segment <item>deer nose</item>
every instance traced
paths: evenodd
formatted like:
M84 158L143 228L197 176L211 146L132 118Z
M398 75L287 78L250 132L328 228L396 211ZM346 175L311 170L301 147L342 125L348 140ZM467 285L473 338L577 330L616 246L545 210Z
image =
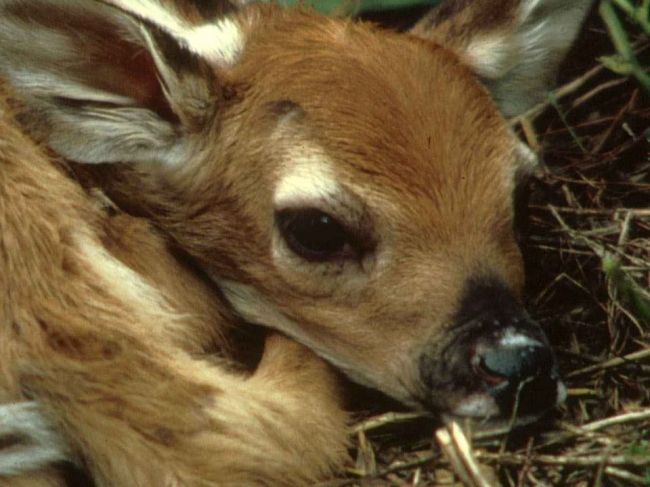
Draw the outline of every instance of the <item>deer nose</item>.
M484 388L494 399L500 410L507 414L516 411L517 415L533 414L546 410L563 399L564 390L558 374L554 355L548 345L526 335L509 330L499 337L493 336L477 340L470 360L472 369L483 384Z
M479 376L483 376L488 383L499 383L503 381L518 382L543 375L550 375L554 365L553 355L549 349L541 344L523 344L521 345L499 345L491 347L482 347L476 351L472 360L472 364Z

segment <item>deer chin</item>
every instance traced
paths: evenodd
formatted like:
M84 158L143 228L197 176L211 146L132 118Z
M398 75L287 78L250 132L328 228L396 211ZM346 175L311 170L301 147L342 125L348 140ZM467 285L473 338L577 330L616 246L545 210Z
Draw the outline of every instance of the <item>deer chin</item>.
M421 399L421 395L408 389L405 380L398 375L406 369L402 366L397 370L381 370L377 367L360 367L331 352L323 347L321 341L304 332L299 323L289 318L279 311L257 290L251 286L234 281L213 277L223 291L226 298L240 316L249 322L279 330L311 349L345 374L349 379L359 384L382 392L415 410L426 410L431 413L439 414L444 418L454 418L458 420L470 418L491 427L520 426L531 423L543 416L546 410L534 414L506 415L500 407L495 397L488 392L482 391L473 392L444 408L430 408ZM557 381L557 405L563 403L566 397L566 388L562 382ZM397 378L392 381L385 379L389 375Z
M414 392L408 389L403 380L386 381L386 370L379 371L376 365L364 367L351 362L323 347L322 342L305 333L300 324L284 315L257 290L251 286L213 276L213 280L219 285L229 303L242 318L251 323L275 329L284 333L308 347L346 375L351 380L363 386L378 390L408 406L418 410L422 407ZM390 371L392 375L398 377L404 370L401 364Z
M494 398L489 393L474 393L461 400L453 407L451 412L442 414L443 422L448 423L452 421L461 422L469 420L473 420L477 428L482 434L499 433L505 430L509 430L516 427L521 427L529 425L541 419L548 412L546 411L535 414L529 414L517 415L516 411L508 417L504 417L500 412L498 405ZM566 400L567 394L567 389L563 382L558 382L557 387L557 397L556 406L560 405Z

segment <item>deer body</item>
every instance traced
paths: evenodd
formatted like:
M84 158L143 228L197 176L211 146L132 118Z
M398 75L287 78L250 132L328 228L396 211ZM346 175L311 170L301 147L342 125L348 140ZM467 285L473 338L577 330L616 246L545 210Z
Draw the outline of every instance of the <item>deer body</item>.
M43 151L3 119L2 179L3 277L2 352L1 397L3 404L36 397L63 432L82 441L74 447L86 451L93 460L90 468L98 485L240 485L258 477L277 484L296 485L324 473L330 464L338 463L345 452L344 414L339 408L336 387L325 365L299 346L276 339L267 350L265 360L254 375L248 378L206 355L211 352L227 353L223 335L235 322L217 292L172 258L164 240L148 223L122 214L111 215L48 160ZM73 452L53 439L45 438L51 454L39 457L36 434L0 462L5 472L12 473L65 457ZM24 480L13 476L2 481L12 485L58 485L54 471L37 476L31 471ZM27 405L17 416L20 429L34 421L35 409ZM318 431L323 433L311 459L309 451ZM230 454L215 462L216 451L226 451ZM4 409L0 415L5 421L12 411ZM284 418L296 418L286 425Z
M3 107L0 202L2 286L0 397L6 404L30 398L37 402L0 407L14 429L4 434L27 437L37 444L33 452L0 455L0 472L17 485L57 485L56 472L32 472L64 457L81 463L99 485L296 485L323 477L345 459L345 420L334 374L318 355L353 379L414 406L444 413L496 418L513 412L535 416L562 399L563 389L544 335L518 302L523 280L521 257L513 235L513 193L518 174L526 171L533 158L508 127L494 100L508 116L537 100L578 29L590 2L495 1L455 2L424 19L409 35L383 31L370 25L265 5L209 20L190 4L150 1L4 1L0 3L0 72L21 104L14 118ZM241 319L280 331L293 339L270 337L259 368L250 377L229 367L226 334ZM52 154L82 166L120 208L114 215L52 162ZM19 418L53 434L42 438L20 431ZM539 402L525 389L515 406L521 386L529 383L548 400ZM194 263L187 267L170 248L181 248ZM543 15L564 19L556 33ZM486 15L497 4L503 8L503 16Z

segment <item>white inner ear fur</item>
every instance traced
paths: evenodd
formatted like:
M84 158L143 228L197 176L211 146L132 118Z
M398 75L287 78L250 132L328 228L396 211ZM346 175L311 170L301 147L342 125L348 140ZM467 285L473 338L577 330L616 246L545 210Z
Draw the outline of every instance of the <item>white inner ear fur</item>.
M477 34L466 48L465 55L468 62L486 82L500 106L503 113L508 117L521 113L542 99L552 83L559 65L577 34L584 18L589 10L592 0L575 0L568 2L561 0L521 0L517 17L511 24L501 26L496 30Z
M95 39L86 39L69 25L49 26L30 20L27 14L16 14L11 11L12 0L0 3L0 72L24 97L32 112L38 115L35 130L45 130L50 146L62 156L76 162L91 163L129 162L134 163L160 163L170 166L179 165L188 160L188 142L176 127L129 96L110 91L92 80L95 67L91 62ZM234 62L243 46L241 30L235 21L225 18L213 24L195 25L163 7L155 0L115 0L113 9L100 2L84 2L80 0L38 0L34 6L65 12L87 12L90 18L104 19L113 26L116 38L144 37L137 42L146 41L164 82L163 89L173 91L168 98L182 107L186 100L203 97L204 80L185 76L181 80L163 61L145 28L138 31L138 19L147 19L175 37L181 46L217 64ZM77 100L83 103L67 105L60 100ZM110 68L109 59L102 68Z
M184 160L184 145L172 127L152 113L136 108L120 107L109 109L68 110L60 109L51 111L51 127L50 145L58 153L71 160L87 163L107 163L116 162L155 163L160 162L170 165L175 165Z
M240 26L234 19L222 18L213 23L200 25L192 25L176 14L167 10L157 2L149 0L112 0L111 3L123 10L155 24L182 43L185 48L200 57L221 66L227 66L235 63L243 49L245 40Z
M514 23L498 30L476 37L467 48L467 55L480 75L489 78L501 76L515 64L539 62L547 58L551 61L558 57L557 51L564 51L572 42L592 0L577 0L573 2L565 2L557 0L523 0L520 5L518 14Z
M516 57L515 55L518 48L517 44L513 42L511 33L505 32L494 32L473 40L471 44L467 47L466 55L469 62L480 76L490 79L495 78L511 69Z
M335 200L337 196L341 192L341 188L334 175L331 162L321 149L312 145L303 144L289 151L286 158L287 162L280 174L274 193L273 200L275 208L298 206L309 206L310 202L314 202L316 207L318 202Z

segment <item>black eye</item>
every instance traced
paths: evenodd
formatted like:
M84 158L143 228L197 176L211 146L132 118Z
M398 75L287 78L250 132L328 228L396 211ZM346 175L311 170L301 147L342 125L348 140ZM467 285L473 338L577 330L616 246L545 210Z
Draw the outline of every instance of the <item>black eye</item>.
M281 234L290 249L295 253L306 260L318 262L343 258L351 258L356 256L356 239L344 226L331 216L319 210L313 209L285 209L276 213L276 220Z

